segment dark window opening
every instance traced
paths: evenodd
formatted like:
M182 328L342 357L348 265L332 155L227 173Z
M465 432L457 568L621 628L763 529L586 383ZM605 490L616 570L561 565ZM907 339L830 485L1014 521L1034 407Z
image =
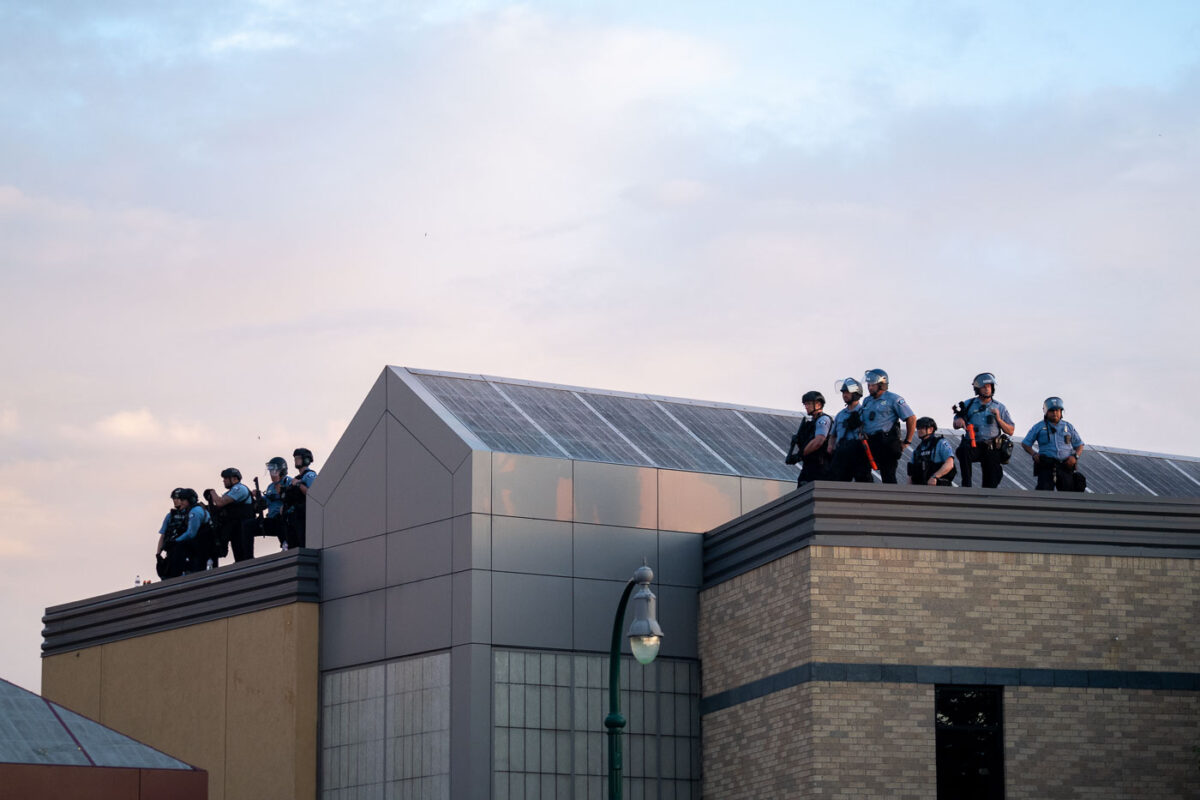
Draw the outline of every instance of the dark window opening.
M1002 686L936 686L935 693L937 800L1004 800Z

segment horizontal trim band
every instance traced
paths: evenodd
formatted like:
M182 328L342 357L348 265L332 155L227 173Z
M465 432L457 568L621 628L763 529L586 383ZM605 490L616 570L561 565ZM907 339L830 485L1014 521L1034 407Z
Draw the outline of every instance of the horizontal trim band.
M219 568L48 608L44 616L42 655L46 656L295 603L319 603L319 551L312 549L292 549L279 553L225 565Z
M703 715L713 713L796 686L815 681L847 683L962 684L1049 687L1200 691L1200 672L1177 672L1020 668L809 662L701 699L699 712Z

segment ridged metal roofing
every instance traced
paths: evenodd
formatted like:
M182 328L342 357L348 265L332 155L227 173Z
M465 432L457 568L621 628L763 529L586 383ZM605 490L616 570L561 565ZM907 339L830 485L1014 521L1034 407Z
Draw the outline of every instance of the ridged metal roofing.
M798 412L532 382L495 377L407 369L435 402L435 411L450 418L476 439L475 445L492 451L791 481L797 477L797 468L783 464L788 444L804 416ZM1200 458L1132 451L1088 444L1079 468L1087 475L1090 493L1200 497ZM1017 445L1000 488L1034 488L1031 458ZM956 446L960 437L953 431L938 431Z
M191 766L0 678L0 762L9 763L193 770Z

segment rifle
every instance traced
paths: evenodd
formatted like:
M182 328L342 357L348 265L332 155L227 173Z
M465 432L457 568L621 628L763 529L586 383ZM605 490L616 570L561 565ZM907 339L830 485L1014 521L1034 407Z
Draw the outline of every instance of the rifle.
M263 514L263 501L259 483L259 479L256 475L253 479L255 490L255 504L258 536L266 536Z

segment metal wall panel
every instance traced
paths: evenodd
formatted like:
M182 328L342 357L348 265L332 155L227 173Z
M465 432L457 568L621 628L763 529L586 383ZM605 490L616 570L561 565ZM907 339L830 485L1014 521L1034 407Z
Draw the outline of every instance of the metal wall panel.
M703 576L703 548L704 538L703 534L671 531L659 531L659 550L658 565L655 569L655 583L661 585L670 585L695 587L701 584Z
M384 656L385 627L385 590L379 590L363 594L326 601L321 604L321 616L320 657L322 670L334 669L381 660Z
M579 461L574 463L574 517L575 521L626 527L656 528L658 511L657 471L649 468Z
M618 603L629 577L622 580L604 580L574 579L573 584L573 630L572 649L580 651L608 652L611 645L611 636ZM623 650L628 653L628 644L622 644ZM622 629L627 629L628 619Z
M492 508L495 515L569 521L573 518L572 462L567 460L501 453L492 453Z
M739 477L659 470L659 528L680 531L703 532L738 516L741 512L741 487Z
M743 513L777 499L796 489L795 480L789 482L763 479L741 478L740 483L741 492L740 496L741 502L740 508ZM904 474L903 467L897 473Z
M491 513L491 470L492 453L485 451L472 451L469 458L465 459L453 476L453 508L456 515L466 513Z
M492 516L492 568L499 571L568 576L572 574L573 553L571 523L545 520Z
M570 650L572 645L572 578L493 572L492 622L493 643L497 645Z
M385 504L379 500L386 495L386 481L387 445L385 427L381 421L375 428L352 462L348 465L345 474L324 505L324 545L331 546L380 535L386 532Z
M452 578L447 575L413 583L390 587L386 590L385 649L384 658L391 658L450 647L452 630Z
M321 569L322 573L321 590L322 601L384 588L386 584L386 549L384 535L326 548L321 552Z
M452 521L452 570L457 571L469 569L491 569L491 516L486 514L467 514L454 517Z
M492 572L485 570L469 570L455 573L452 577L452 640L455 647L466 644L489 644L491 640L492 598Z
M449 519L388 534L386 538L386 574L388 587L448 574L452 571L453 523Z
M418 392L425 393L417 380L408 373L389 368L385 371L387 378L387 408L389 413L398 420L402 420L405 427L438 461L447 471L454 472L470 454L471 448L458 432L448 425Z
M576 522L573 529L574 549L574 576L585 578L627 581L644 562L655 570L658 557L658 536L656 531L633 528L583 524Z
M400 530L440 520L447 520L453 516L452 495L452 475L403 425L389 415L387 421L386 507L388 531ZM375 505L381 505L376 498Z

